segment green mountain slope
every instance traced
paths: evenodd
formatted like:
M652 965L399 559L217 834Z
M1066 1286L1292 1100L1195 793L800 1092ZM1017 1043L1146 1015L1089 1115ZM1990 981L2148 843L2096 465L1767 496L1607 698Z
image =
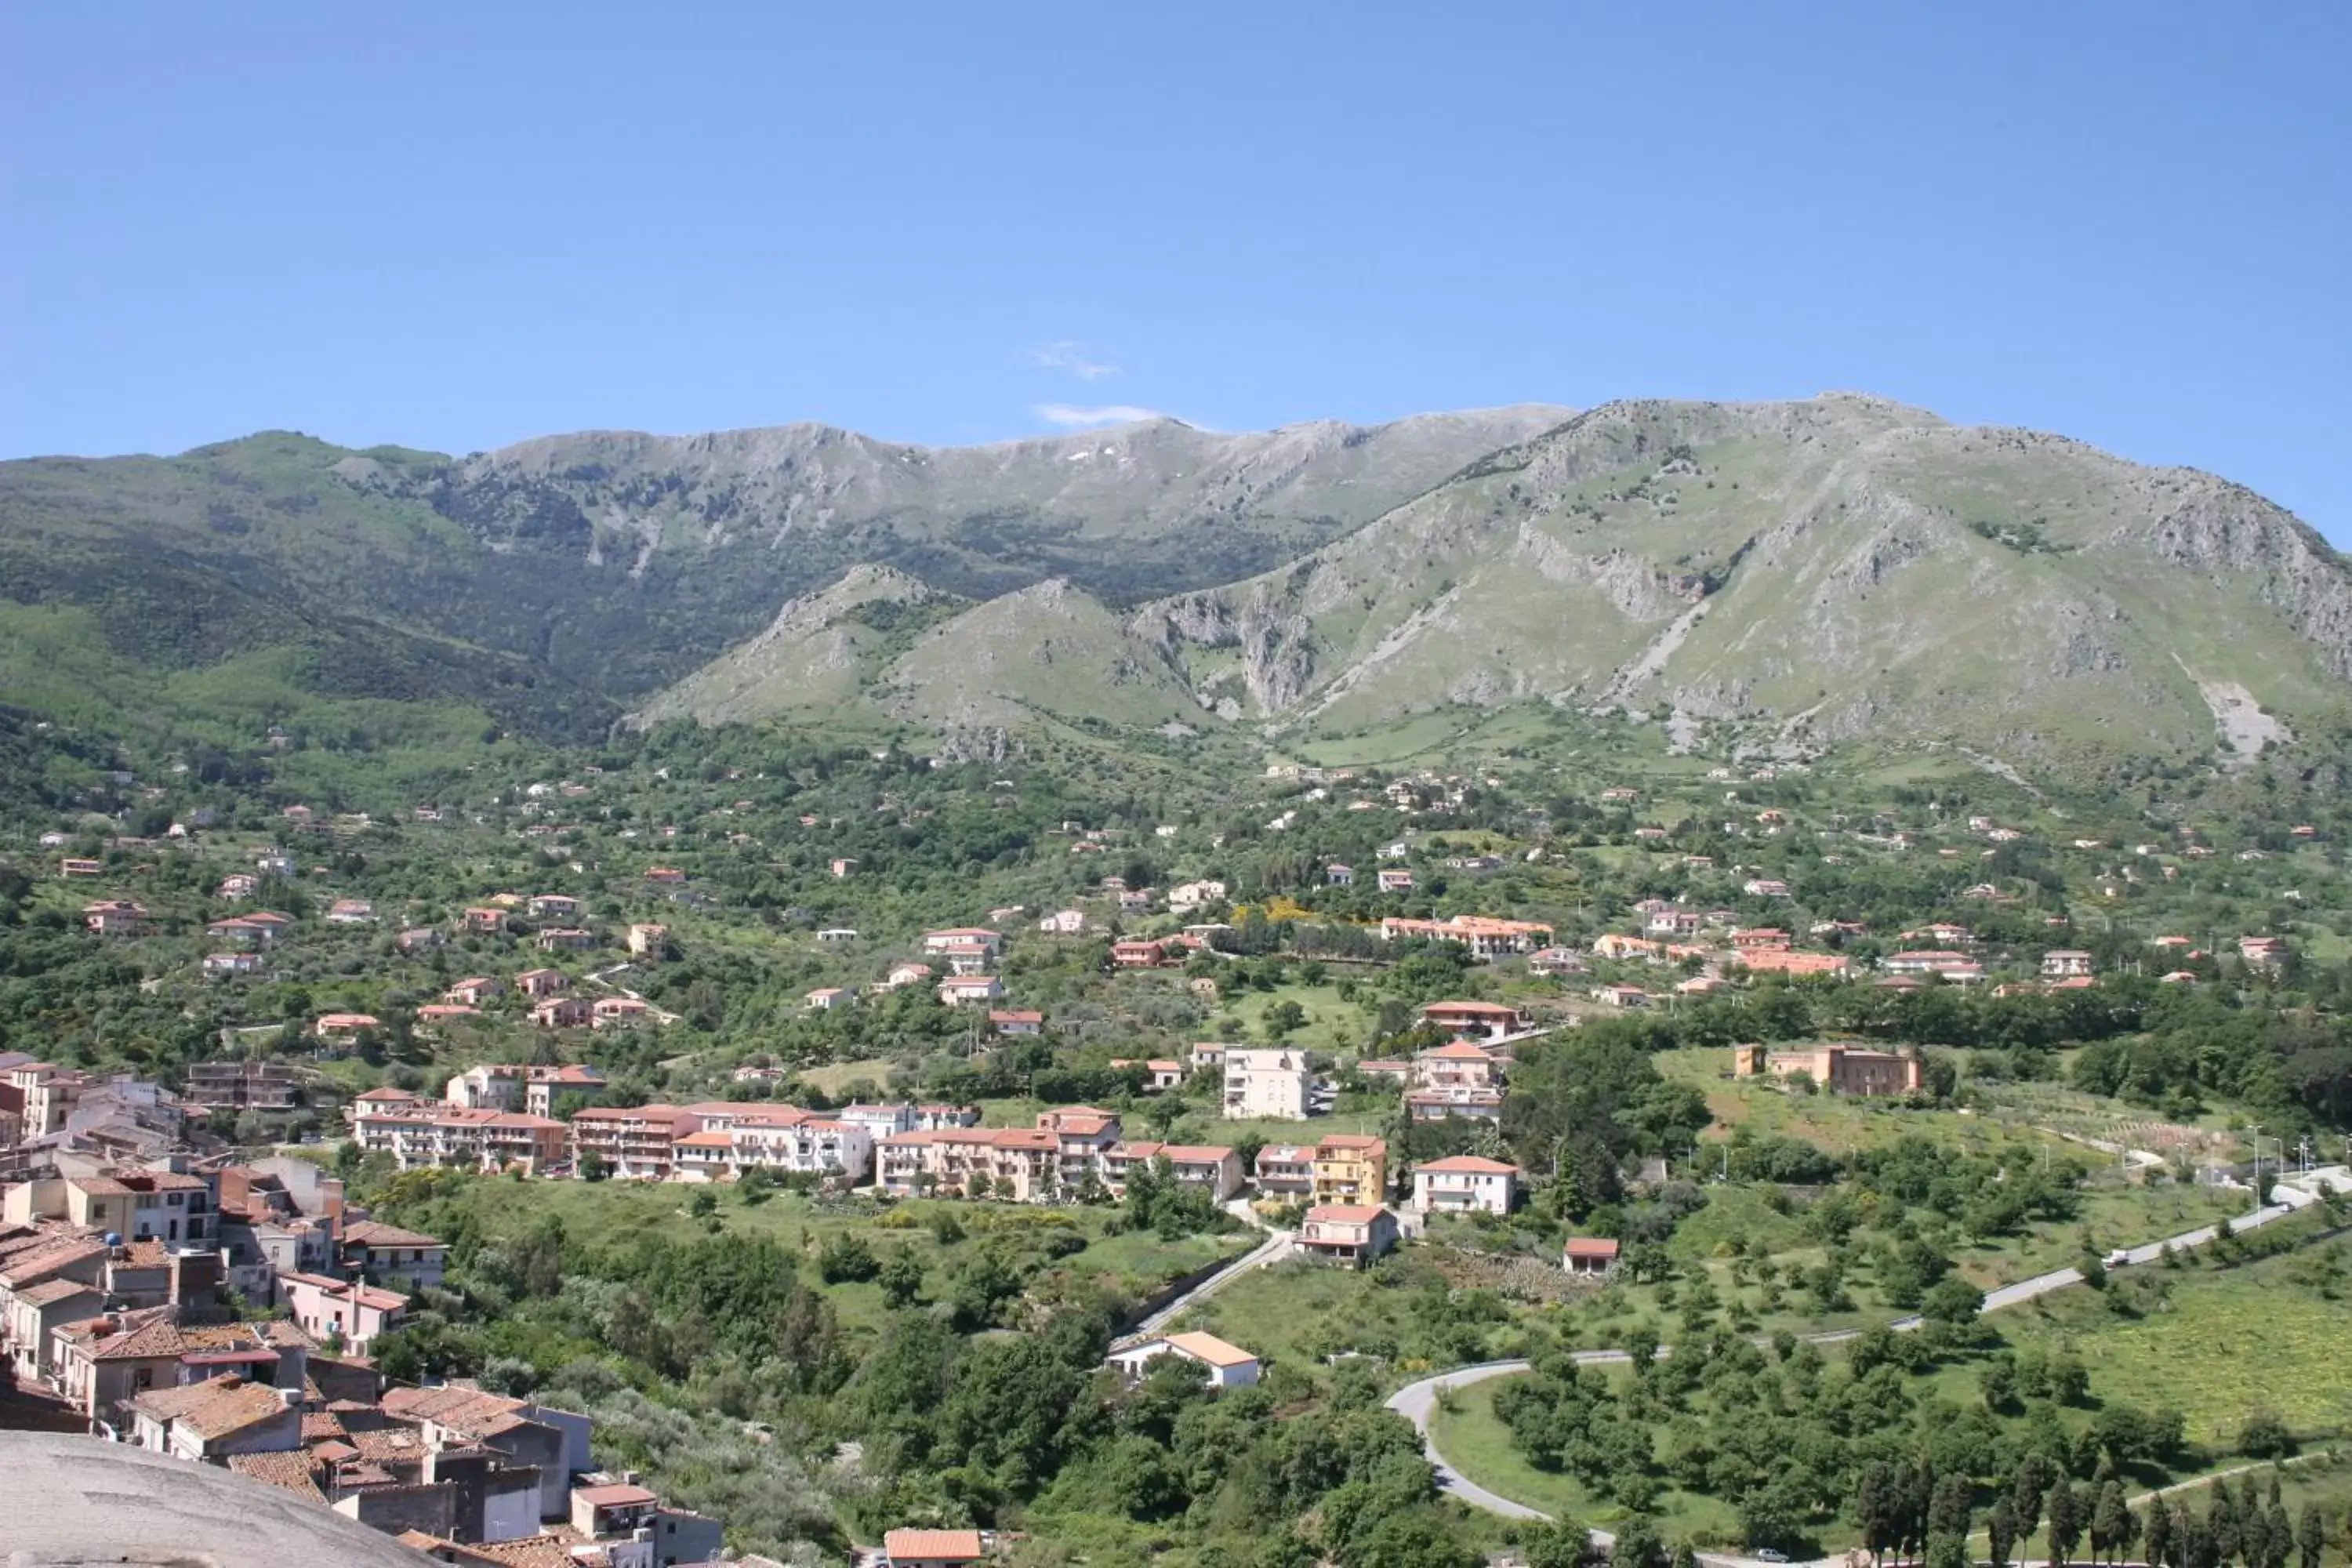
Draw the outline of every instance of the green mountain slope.
M295 697L454 701L539 733L576 736L599 731L626 703L656 695L771 622L779 605L866 563L898 564L936 588L991 596L1057 576L1126 599L1240 576L1350 531L1496 449L1558 422L1567 410L1533 407L1411 419L1370 428L1325 424L1241 436L1212 435L1169 421L997 447L929 451L811 426L685 438L600 433L549 438L464 459L387 447L359 453L288 433L270 433L168 458L47 458L0 464L0 604L80 612L81 663L116 668L131 685L276 650L294 656L280 669ZM8 666L11 638L0 624L0 669Z
M1597 410L1493 458L1369 526L1273 574L1144 606L1135 623L1204 692L1290 728L1340 730L1443 706L1528 700L1661 715L1796 743L1949 739L2043 763L2085 752L2192 754L2228 742L2252 751L2270 725L2341 727L2352 660L2352 573L2315 533L2250 492L2199 473L2144 469L2054 437L1958 426L1880 400L1835 396L1796 405L1622 404Z
M1230 727L1289 740L1341 734L1458 707L1539 704L1669 722L1677 742L1812 749L1853 743L1956 744L2028 767L2127 757L2238 761L2280 743L2334 748L2351 731L2352 572L2310 529L2244 489L2194 471L2147 469L2046 435L1961 426L1881 399L1838 395L1776 405L1622 402L1581 415L1539 406L1227 437L1166 421L980 448L919 449L809 425L681 438L605 433L551 437L461 459L392 447L356 452L287 434L264 435L173 457L0 463L0 677L19 704L273 722L320 704L380 727L404 705L436 709L443 730L488 723L551 736L593 736L618 717L917 722L947 730L1053 720L1100 728Z

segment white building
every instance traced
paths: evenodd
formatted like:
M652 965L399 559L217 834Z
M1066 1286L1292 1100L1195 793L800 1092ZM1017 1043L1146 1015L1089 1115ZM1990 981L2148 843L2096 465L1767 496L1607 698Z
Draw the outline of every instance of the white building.
M1185 1332L1152 1339L1108 1357L1105 1363L1117 1369L1129 1385L1142 1381L1153 1361L1171 1354L1201 1366L1207 1387L1221 1389L1255 1385L1260 1379L1261 1364L1257 1357L1215 1336L1203 1332Z
M1511 1211L1521 1170L1516 1165L1468 1154L1425 1163L1414 1168L1412 1205L1418 1214L1478 1212L1505 1215Z
M1228 1049L1223 1056L1224 1088L1223 1114L1227 1120L1305 1120L1307 1115L1307 1092L1310 1076L1305 1051L1286 1047L1260 1049Z

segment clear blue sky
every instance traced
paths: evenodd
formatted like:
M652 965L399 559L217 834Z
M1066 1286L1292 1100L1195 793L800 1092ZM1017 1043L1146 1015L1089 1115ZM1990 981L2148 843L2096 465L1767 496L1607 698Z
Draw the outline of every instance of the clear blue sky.
M461 451L583 426L685 431L815 419L926 443L997 440L1127 408L1225 428L1538 399L1587 405L1622 395L1758 398L1871 389L1963 419L2055 428L2147 461L2196 464L2252 484L2352 543L2352 7L2345 5L37 5L0 12L0 455L173 449L266 426Z

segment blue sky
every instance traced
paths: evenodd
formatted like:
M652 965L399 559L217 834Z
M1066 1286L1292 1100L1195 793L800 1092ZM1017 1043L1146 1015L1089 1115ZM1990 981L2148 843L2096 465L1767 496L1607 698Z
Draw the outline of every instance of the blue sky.
M607 426L682 431L817 419L926 443L995 440L1144 409L1228 429L1535 399L1585 405L1628 395L1750 399L1870 389L1964 419L2058 429L2146 461L2191 463L2250 483L2352 544L2352 6L2280 5L14 5L0 29L0 455L173 449L266 426L464 451L550 431Z

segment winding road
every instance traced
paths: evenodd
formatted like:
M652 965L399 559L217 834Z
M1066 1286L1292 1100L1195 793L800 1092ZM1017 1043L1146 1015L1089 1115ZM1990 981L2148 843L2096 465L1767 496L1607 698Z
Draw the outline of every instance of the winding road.
M1526 1372L1531 1363L1522 1359L1479 1363L1416 1381L1396 1391L1386 1406L1409 1419L1422 1436L1425 1456L1435 1469L1439 1489L1466 1504L1507 1519L1545 1521L1551 1516L1482 1488L1453 1468L1436 1447L1429 1428L1442 1392ZM2234 1233L2257 1228L2317 1202L2320 1184L2328 1182L2341 1191L2352 1184L2344 1167L2328 1167L2280 1178L2273 1190L2273 1201L2231 1223ZM1987 1293L1983 1309L1987 1312L2013 1307L2082 1282L2081 1272L2070 1268L2053 1271ZM2210 1244L2219 1235L2219 1226L2207 1226L2158 1242L2125 1250L2123 1262L2135 1266L2158 1260L2168 1247L2175 1253ZM1599 1349L1570 1352L1580 1365L1626 1363L1630 1355L1622 1350ZM1781 1568L1764 1560L1704 1553L1700 1560L1717 1568ZM1832 1342L1853 1337L1855 1331L1844 1330L1806 1336L1814 1342ZM1901 1332L1917 1329L1923 1321L1916 1315L1893 1321L1889 1326ZM1796 1568L1839 1568L1843 1556ZM1593 1540L1604 1548L1613 1542L1607 1532L1593 1531Z

